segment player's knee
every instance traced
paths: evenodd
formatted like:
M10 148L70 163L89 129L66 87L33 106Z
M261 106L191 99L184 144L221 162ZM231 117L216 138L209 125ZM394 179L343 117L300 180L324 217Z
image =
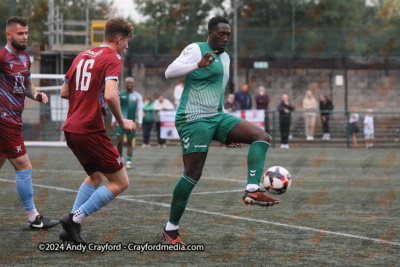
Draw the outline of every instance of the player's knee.
M129 181L130 180L126 179L122 181L121 180L120 187L120 191L121 193L126 190L129 186Z
M188 170L190 171L186 171L185 174L191 178L197 181L199 180L202 174L202 170Z
M255 134L254 134L252 139L251 142L258 141L264 141L270 143L271 139L270 135L264 131L260 131Z

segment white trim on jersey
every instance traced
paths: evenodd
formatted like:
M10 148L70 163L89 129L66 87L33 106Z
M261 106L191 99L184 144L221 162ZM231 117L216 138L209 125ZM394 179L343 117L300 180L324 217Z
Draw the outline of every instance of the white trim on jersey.
M174 60L168 67L165 73L165 77L168 79L178 78L183 77L187 75L193 71L199 68L197 64L202 58L201 51L199 45L195 43L192 43L185 48L181 53L179 57Z
M138 124L142 124L143 120L143 101L142 96L141 94L136 92L138 95L137 110Z

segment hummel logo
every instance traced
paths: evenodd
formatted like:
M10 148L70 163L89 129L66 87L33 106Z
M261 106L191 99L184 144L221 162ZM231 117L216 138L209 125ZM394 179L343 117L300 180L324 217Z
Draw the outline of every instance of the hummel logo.
M13 68L13 64L10 63L10 68L12 69Z
M22 146L21 144L20 146L16 146L17 153L22 151L21 145Z
M256 172L255 174L256 170L250 170L250 176L255 176Z
M122 159L121 157L117 158L116 160L119 166L121 164L123 160Z
M43 223L42 221L39 225L31 224L32 226L38 228L42 228L43 227Z
M181 139L186 143L188 143L189 139L189 137Z
M190 144L189 142L188 144L184 145L184 148L187 149L189 148Z

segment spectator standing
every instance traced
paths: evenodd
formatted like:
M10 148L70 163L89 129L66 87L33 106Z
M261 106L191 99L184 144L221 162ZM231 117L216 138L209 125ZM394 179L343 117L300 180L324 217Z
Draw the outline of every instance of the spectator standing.
M325 112L321 112L321 120L323 128L323 135L322 140L330 140L329 120L330 116L330 112L327 112L334 109L334 107L330 99L327 98L326 95L321 95L320 98L320 111L327 111Z
M184 90L185 80L186 79L182 78L179 80L179 84L175 86L174 91L174 100L176 108L178 108L180 101L183 90Z
M308 90L304 99L303 100L303 108L306 112L304 114L305 125L305 129L306 141L310 141L314 140L314 132L315 126L316 114L317 113L313 112L317 110L317 104L318 106L316 99L314 98L311 90Z
M289 149L288 140L290 130L291 120L291 111L295 110L294 106L289 102L289 98L287 94L283 94L282 96L282 100L278 106L277 109L279 112L280 129L281 133L281 144L280 148L283 149Z
M357 123L359 118L359 116L357 112L357 107L353 108L352 112L350 115L349 123L351 136L352 138L353 146L354 148L358 147L356 134L360 131L359 127Z
M161 131L160 112L162 110L172 110L174 109L174 105L167 99L162 95L164 94L160 94L156 100L154 102L154 110L156 111L155 118L155 123L157 131L158 143L157 147L161 147L165 148L166 147L165 143L166 141L165 139L161 139Z
M225 103L224 104L224 108L229 112L235 111L241 108L239 103L235 101L235 95L233 94L229 94Z
M372 109L367 109L368 112L364 119L364 128L365 144L366 148L371 148L373 147L374 133L374 120L372 112Z
M242 84L240 87L240 91L236 92L235 95L235 101L237 101L240 105L240 109L243 110L250 110L252 106L252 103L251 96L248 91L249 91L249 89L248 84Z
M266 91L265 88L266 87L260 86L258 88L258 93L255 97L256 107L257 110L263 110L267 111L268 109L270 100L269 95L268 95L264 92ZM268 114L270 113L265 112L265 119L264 123L265 131L268 132L269 132L269 118Z
M150 136L153 124L153 116L154 104L152 99L151 96L146 96L144 101L143 112L144 115L142 128L143 132L143 141L142 148L149 147L150 147L149 140L150 142Z

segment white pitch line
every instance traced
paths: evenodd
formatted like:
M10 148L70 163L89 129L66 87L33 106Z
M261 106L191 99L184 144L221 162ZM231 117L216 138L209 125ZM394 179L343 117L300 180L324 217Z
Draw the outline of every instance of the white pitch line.
M33 170L33 172L37 172L62 173L71 173L84 174L87 176L86 172L82 170L37 170ZM205 176L201 177L201 180L217 180L233 182L246 183L246 180L229 179L221 177L212 177ZM132 175L146 176L165 177L175 177L179 178L181 174L162 174L142 173L132 173L134 174ZM128 176L132 174L128 173ZM247 175L243 175L244 177Z
M212 194L225 193L240 192L244 192L244 189L238 189L236 190L232 190L218 191L200 192L194 192L190 194L192 195L205 195ZM172 192L171 194L157 194L139 195L133 195L121 196L121 198L131 198L150 197L159 197L168 196L172 196Z
M394 242L373 238L350 234L339 232L328 231L324 230L307 227L280 223L263 220L242 217L215 212L194 209L190 208L186 208L186 210L205 214L217 216L230 218L234 219L260 223L286 227L300 230L316 232L329 234L338 236L351 238L371 241L382 244L389 244L393 245L400 246L400 242ZM142 203L160 206L170 208L170 204L153 202L137 199L126 198L122 197L117 197L123 200ZM79 191L59 187L55 187L43 185L33 184L33 186L47 188L62 191L75 192ZM15 181L0 178L0 181L7 182L15 183Z

